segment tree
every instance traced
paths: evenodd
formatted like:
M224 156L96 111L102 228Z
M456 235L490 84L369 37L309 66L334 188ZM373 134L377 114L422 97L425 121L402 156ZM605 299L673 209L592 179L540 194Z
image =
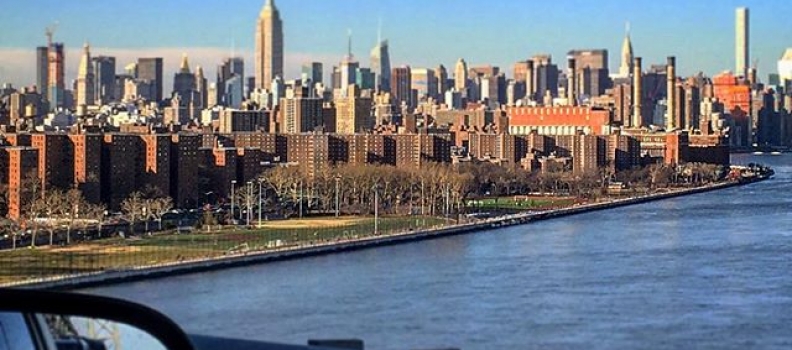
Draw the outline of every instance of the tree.
M129 221L130 227L130 233L134 235L134 226L136 221L140 218L144 216L146 206L145 199L141 192L135 191L128 196L121 204L121 209Z
M21 212L23 221L32 224L32 241L31 246L35 247L39 228L38 219L46 209L42 200L40 200L42 189L42 185L40 180L36 171L29 171L23 178L21 182Z
M234 199L236 206L240 211L251 215L251 212L258 202L258 185L251 185L245 184L237 188L235 192Z
M54 232L60 221L68 216L68 203L64 192L55 188L51 188L43 193L39 200L41 202L42 212L46 217L46 226L49 233L49 245L54 245Z
M63 204L60 209L61 213L60 218L65 219L67 223L67 231L66 238L67 244L71 244L71 231L76 222L80 222L80 216L87 208L89 206L82 193L79 189L73 188L63 194Z
M162 232L162 219L164 215L174 208L173 201L170 197L166 196L153 199L149 205L149 212L152 216L158 223L158 230Z
M96 204L86 203L84 207L80 209L80 214L83 220L79 222L81 226L84 225L84 228L87 228L91 222L96 221L98 230L97 234L100 239L102 237L102 233L103 223L106 211L106 207L102 204Z
M7 215L8 211L8 185L4 184L0 184L0 217L4 217Z
M672 174L674 170L670 166L663 164L653 164L648 167L649 172L651 181L650 185L653 189L660 185L667 186L671 180Z

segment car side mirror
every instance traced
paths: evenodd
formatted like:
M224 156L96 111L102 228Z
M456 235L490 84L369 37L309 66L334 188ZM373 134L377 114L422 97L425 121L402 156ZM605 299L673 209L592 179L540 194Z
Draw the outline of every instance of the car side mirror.
M112 298L82 294L20 289L0 289L0 349L91 350L118 349L116 348L135 349L189 350L194 348L188 337L178 325L156 310L137 304Z

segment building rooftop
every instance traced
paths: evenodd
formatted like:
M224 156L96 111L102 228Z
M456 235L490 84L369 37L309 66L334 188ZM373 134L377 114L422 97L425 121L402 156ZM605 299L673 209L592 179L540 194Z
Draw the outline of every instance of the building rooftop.
M792 48L787 48L781 59L781 60L785 60L792 61Z

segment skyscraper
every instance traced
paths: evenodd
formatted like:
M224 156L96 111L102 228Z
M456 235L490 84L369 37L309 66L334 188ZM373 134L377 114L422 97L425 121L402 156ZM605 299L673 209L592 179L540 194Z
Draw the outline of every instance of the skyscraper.
M94 104L95 92L94 72L90 52L90 48L88 43L85 43L83 53L79 65L77 78L76 105L78 106L78 110L86 106L90 106Z
M363 132L373 129L375 120L372 117L371 111L372 103L371 95L362 95L360 88L356 85L348 85L348 90L343 97L335 101L336 106L336 133L343 134L353 134L357 132Z
M278 76L283 77L283 64L284 58L283 45L283 35L281 18L273 0L267 0L259 15L255 36L255 71L256 87L270 90L273 79Z
M594 50L573 50L568 53L568 56L574 58L576 68L575 72L576 76L575 80L577 85L574 89L577 89L577 94L589 97L601 96L609 86L610 82L608 65L608 51L604 49L596 49Z
M525 82L527 79L529 64L530 61L519 61L514 64L513 69L513 79L518 82Z
M118 99L121 97L116 95L116 78L115 80L116 62L115 57L101 56L93 57L93 65L95 85L94 94L95 92L95 103L103 105Z
M448 89L448 73L446 68L441 64L436 70L436 74L438 82L437 86L437 90L436 94L438 99L441 103L444 102L444 97L445 93Z
M391 85L391 70L389 54L388 40L379 40L377 45L371 50L371 68L374 73L377 80L376 86L376 90L379 91L389 92Z
M240 57L233 57L231 58L226 58L217 70L216 91L214 98L215 98L217 103L227 106L229 106L228 101L230 100L229 96L230 92L225 90L228 81L235 77L239 77L240 81L244 76L244 60ZM235 94L240 94L240 92L236 90Z
M195 90L197 91L197 95L199 99L198 103L194 103L200 108L204 108L207 107L208 100L207 102L208 91L207 80L204 75L203 68L197 65L195 75Z
M156 58L139 58L137 66L137 78L150 84L153 90L149 96L156 101L161 101L163 97L163 58L158 57Z
M305 80L310 80L312 84L319 83L323 83L323 64L320 62L310 62L308 63L304 63L302 67L302 78L305 82Z
M778 62L778 74L782 87L785 81L792 81L792 48L787 48L781 58Z
M50 106L53 110L64 106L65 98L65 86L64 67L65 61L64 47L63 43L50 43L48 53L48 98L50 102Z
M558 67L552 63L552 57L549 55L545 55L537 55L532 58L534 65L534 75L535 83L533 88L535 92L536 101L543 102L547 98L558 97L558 78L559 74Z
M43 95L45 99L47 98L48 76L48 47L44 46L36 47L36 87L38 92Z
M322 98L310 96L310 92L308 87L296 86L293 92L293 96L284 97L280 101L279 123L280 132L287 133L292 133L311 132L323 124L322 115Z
M187 55L183 55L183 56L179 71L174 75L173 88L173 95L178 94L182 100L189 104L192 94L196 87L195 75L191 73L189 66Z
M736 9L736 21L735 25L736 33L736 61L735 74L739 76L747 77L747 68L750 63L749 50L749 37L750 33L749 28L749 8L741 7Z
M415 91L420 102L430 98L437 99L437 86L438 84L435 71L431 69L421 68L413 68L411 71L411 89Z
M457 91L463 92L466 90L468 77L468 71L467 64L464 59L460 58L457 62L455 68L455 73L454 77L455 81L455 86L454 86Z
M371 68L365 68L357 67L355 74L355 83L360 89L365 90L375 90L376 86L376 74L372 72Z
M633 58L633 49L632 45L628 26L625 37L623 42L621 54L621 62L619 70L619 77L624 78L628 78L632 72Z
M391 75L391 94L393 99L393 103L397 109L401 108L403 102L410 108L413 108L411 78L411 68L407 66L397 68L393 68Z
M349 91L348 86L356 83L356 78L357 70L360 66L352 53L352 49L351 32L348 36L348 49L347 53L344 57L340 64L340 68L341 78L340 84L341 93L345 94Z

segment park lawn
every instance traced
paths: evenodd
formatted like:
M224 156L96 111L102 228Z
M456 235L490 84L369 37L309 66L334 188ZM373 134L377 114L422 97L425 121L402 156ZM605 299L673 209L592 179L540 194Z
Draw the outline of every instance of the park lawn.
M222 229L218 231L195 231L189 234L182 234L156 235L127 243L134 246L183 247L225 251L235 249L241 249L243 245L252 250L261 250L281 246L364 237L372 235L374 231L374 219L370 217L342 217L337 219L317 218L296 219L268 222L257 228L250 228ZM380 217L377 229L382 233L389 231L435 226L443 223L443 219L428 217Z
M572 197L553 197L531 196L530 197L520 196L516 201L514 196L505 196L496 198L486 198L471 200L467 201L467 207L471 209L503 209L526 210L537 210L572 206L575 203L576 199Z
M0 284L29 279L128 268L204 258L220 257L231 252L256 251L294 246L301 244L333 241L370 236L374 233L374 219L370 217L342 217L338 218L313 218L273 221L254 229L238 228L207 232L199 230L189 234L165 234L126 239L118 237L99 240L66 247L42 247L0 251ZM378 224L379 233L415 228L436 226L445 222L442 218L393 216L380 218Z
M84 244L67 248L61 248L39 247L34 249L28 248L0 252L0 283L5 283L33 278L39 278L80 273L84 273L116 269L130 268L135 266L152 265L175 261L181 259L195 259L221 255L209 250L193 248L189 249L181 249L177 252L159 247L147 247L95 244Z

